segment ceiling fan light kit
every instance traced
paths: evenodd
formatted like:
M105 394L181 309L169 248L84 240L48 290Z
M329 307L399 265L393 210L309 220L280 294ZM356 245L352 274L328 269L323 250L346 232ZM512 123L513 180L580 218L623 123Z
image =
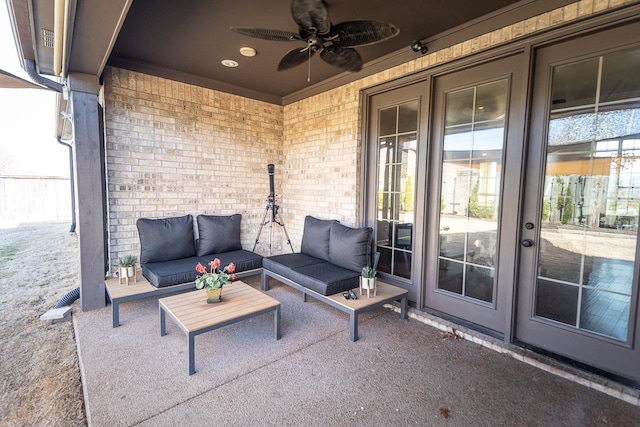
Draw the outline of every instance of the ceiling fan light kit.
M246 46L242 46L239 50L241 54L242 55L246 57L253 57L256 55L256 51L254 48Z
M298 41L305 42L307 46L295 48L286 53L276 68L280 71L288 70L309 60L318 50L322 60L345 71L353 72L360 71L363 65L362 56L353 48L381 42L399 35L399 28L392 24L384 22L371 20L348 21L333 25L329 19L327 9L323 0L291 0L291 13L294 20L299 27L298 33L289 31L255 28L230 27L232 31L246 36L273 41Z

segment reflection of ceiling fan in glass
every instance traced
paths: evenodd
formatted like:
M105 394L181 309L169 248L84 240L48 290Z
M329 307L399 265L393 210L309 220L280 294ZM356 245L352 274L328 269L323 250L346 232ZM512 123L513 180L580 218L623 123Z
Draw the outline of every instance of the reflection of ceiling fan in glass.
M278 66L279 71L287 70L303 63L319 50L321 59L329 64L347 71L361 71L363 64L361 56L354 48L355 47L377 43L395 36L399 34L399 29L392 24L373 20L348 21L333 25L329 20L326 6L324 0L291 0L291 12L294 20L299 26L299 33L287 31L256 28L245 28L231 27L232 31L248 36L273 41L306 41L306 47L292 49L283 57Z

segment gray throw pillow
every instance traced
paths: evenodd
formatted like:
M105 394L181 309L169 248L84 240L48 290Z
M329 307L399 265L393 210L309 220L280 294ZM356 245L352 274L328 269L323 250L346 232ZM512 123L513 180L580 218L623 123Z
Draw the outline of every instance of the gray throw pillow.
M372 228L368 227L364 228L351 228L338 223L333 223L330 231L329 254L329 263L354 271L360 272L363 266L371 265L371 244Z
M242 249L240 238L241 213L228 216L198 215L197 218L199 237L197 244L197 256L203 256L233 251Z
M140 261L141 264L174 260L195 256L195 247L193 223L193 219L191 215L186 215L181 217L159 218L161 219L141 218L136 221L141 246Z
M329 244L330 230L333 223L337 224L338 220L321 220L310 216L306 216L305 219L303 235L301 245L301 253L321 259L325 261L329 261Z

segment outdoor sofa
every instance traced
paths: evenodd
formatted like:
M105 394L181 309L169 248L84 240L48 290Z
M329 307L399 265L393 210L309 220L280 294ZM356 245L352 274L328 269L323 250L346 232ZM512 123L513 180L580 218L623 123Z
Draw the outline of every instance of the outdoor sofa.
M222 267L232 262L236 265L236 278L260 274L262 265L262 256L242 249L240 238L240 230L241 214L235 214L228 216L197 215L198 240L195 239L193 220L191 215L158 219L146 218L138 219L137 226L141 245L140 260L143 276L148 280L135 283L130 286L122 286L117 279L106 280L106 290L112 305L112 323L114 328L119 326L119 303L142 298L195 289L196 269L198 262L206 266L215 258L220 258Z
M349 290L359 286L359 277L364 266L371 266L371 245L372 231L371 227L359 228L353 228L341 224L336 220L322 220L308 215L305 219L300 252L267 257L263 258L262 285L263 290L268 290L268 278L272 277L282 282L293 286L303 291L310 290L321 295L326 296Z
M191 215L159 219L141 218L136 221L141 244L140 261L143 276L157 289L185 283L193 283L198 275L195 269L198 262L206 266L215 258L219 258L223 267L233 261L236 267L236 277L243 277L254 274L259 274L262 266L262 256L242 248L240 237L241 214L227 216L200 215L196 217L198 233L197 241L194 235L193 219Z
M364 266L375 266L372 255L372 227L354 228L342 225L337 220L323 220L309 216L305 218L301 249L299 253L277 255L263 258L261 283L263 291L268 291L270 277L302 292L304 301L310 296L331 306L349 315L350 340L355 342L358 338L358 315L396 301L400 301L400 318L407 319L408 290L378 281L377 296L369 298L357 298L353 289L359 287L359 277ZM344 291L350 291L348 299L344 297Z

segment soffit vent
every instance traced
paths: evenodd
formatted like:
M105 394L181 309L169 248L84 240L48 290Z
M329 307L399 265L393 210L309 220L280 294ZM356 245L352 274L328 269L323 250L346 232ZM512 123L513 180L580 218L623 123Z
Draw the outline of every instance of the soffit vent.
M53 48L54 46L54 32L50 30L44 29L42 29L43 45L46 47Z

